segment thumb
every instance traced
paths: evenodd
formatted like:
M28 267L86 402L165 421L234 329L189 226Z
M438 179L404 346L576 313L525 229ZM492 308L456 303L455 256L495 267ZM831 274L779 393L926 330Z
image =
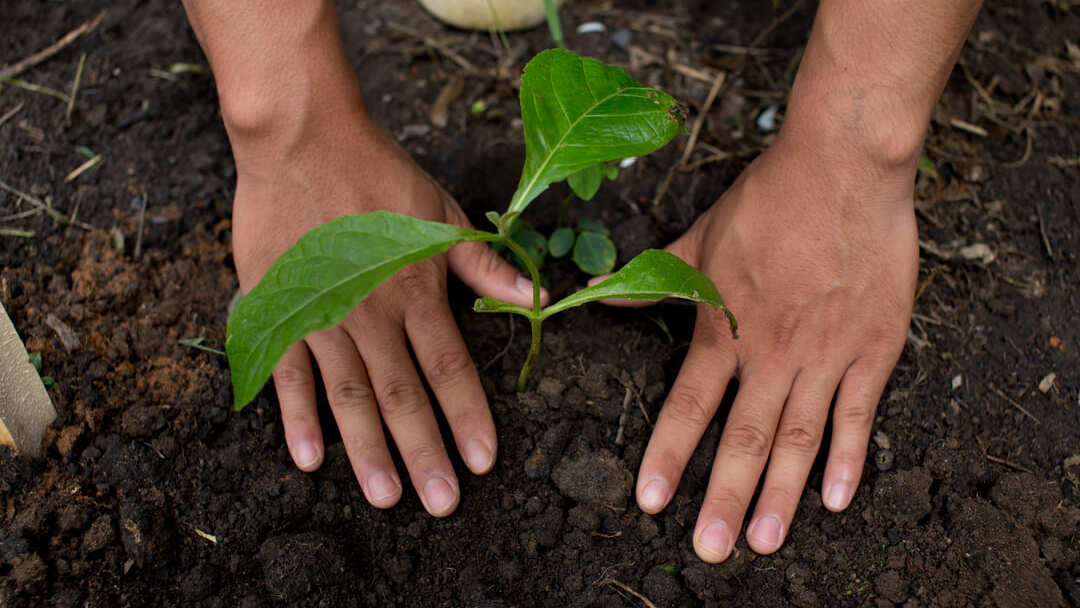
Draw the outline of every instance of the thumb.
M521 275L517 269L485 243L472 242L459 244L450 249L448 253L448 262L450 270L478 295L492 297L531 309L533 305L533 286L530 278ZM449 222L465 228L473 227L456 203L450 200L446 204L446 217ZM546 305L550 298L547 290L541 287L540 294L541 306Z

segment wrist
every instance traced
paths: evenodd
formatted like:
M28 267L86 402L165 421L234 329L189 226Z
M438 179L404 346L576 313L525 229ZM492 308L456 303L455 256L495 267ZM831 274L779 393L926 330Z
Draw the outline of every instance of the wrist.
M261 9L245 4L185 1L192 24L212 66L223 118L238 165L251 155L266 156L268 152L283 152L328 130L335 124L355 116L366 116L357 80L345 55L333 3L328 0L308 2L273 2Z
M913 178L924 143L929 120L929 110L914 108L899 94L885 87L820 78L796 83L792 90L780 137L800 141L801 145L811 147L824 157L840 162L851 161L872 167L885 174L902 174Z

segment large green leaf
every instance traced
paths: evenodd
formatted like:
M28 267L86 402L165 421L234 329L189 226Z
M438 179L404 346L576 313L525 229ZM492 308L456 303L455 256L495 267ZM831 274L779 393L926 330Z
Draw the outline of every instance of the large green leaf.
M520 212L552 183L562 180L583 169L603 162L631 156L644 156L658 149L684 130L681 106L666 93L640 84L624 71L590 58L584 58L564 49L551 49L538 54L526 65L522 78L520 96L526 151L526 160L520 182L509 207L509 213Z
M723 301L711 279L676 256L665 251L651 249L642 252L609 278L593 286L583 289L544 309L542 316L545 318L560 311L589 302L606 299L624 299L654 301L666 298L677 298L705 303L715 307L723 307Z
M423 220L383 211L340 217L310 231L274 262L257 286L243 297L228 320L226 347L231 370L235 407L240 409L255 397L286 350L312 332L337 325L382 282L407 265L436 255L463 241L487 240L492 234Z

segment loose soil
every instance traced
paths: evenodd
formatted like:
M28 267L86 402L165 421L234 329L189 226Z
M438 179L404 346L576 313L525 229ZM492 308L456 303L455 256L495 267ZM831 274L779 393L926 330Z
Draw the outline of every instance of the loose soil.
M691 308L672 305L637 312L591 307L552 322L528 392L514 394L511 383L527 348L527 328L503 317L471 314L467 290L455 284L451 294L463 332L485 382L500 434L501 455L493 473L475 478L456 460L463 497L457 513L440 521L426 515L410 487L397 507L381 512L367 506L333 430L322 470L308 475L294 469L284 445L276 400L270 388L242 413L233 413L226 360L199 347L220 348L236 283L229 247L233 167L209 72L169 72L174 63L205 63L176 1L114 1L101 27L20 78L68 91L81 53L87 60L70 123L58 99L8 86L0 94L0 115L22 106L0 129L0 179L92 229L59 224L26 204L0 194L1 225L34 232L31 237L0 236L0 296L31 351L41 351L59 416L45 437L45 459L31 463L4 450L0 459L0 606L151 605L643 606L645 597L657 606L1041 606L1080 605L1080 466L1065 465L1080 449L1080 50L1080 9L1072 2L988 2L962 53L929 132L927 154L935 169L920 176L918 191L923 283L908 344L880 403L862 484L849 510L834 515L820 505L823 458L818 461L784 549L772 556L756 556L741 539L727 563L707 566L693 555L690 538L724 416L710 427L669 507L656 517L640 513L632 499L633 478L664 396L685 354L692 326ZM591 204L572 207L571 218L590 217L610 225L623 259L679 235L773 137L755 124L762 110L784 103L814 9L800 7L747 54L744 48L775 19L768 2L722 3L685 0L573 1L562 11L570 48L628 67L641 81L667 89L689 105L692 120L707 110L691 171L675 171L657 206L652 199L687 144L685 138L628 169ZM523 158L514 80L526 58L550 44L544 28L508 36L508 50L487 34L446 30L410 2L357 1L339 7L348 48L373 113L479 222L488 206L508 200ZM26 57L97 14L93 3L2 0L1 65ZM463 70L460 59L474 66L440 130L428 118L440 90ZM717 102L704 109L711 83L675 66L729 72ZM571 264L548 266L557 294L585 282ZM556 188L539 203L533 218L554 217L564 191ZM64 177L86 160L78 145L101 155L103 163L68 182ZM589 19L604 22L607 33L578 35L574 28Z

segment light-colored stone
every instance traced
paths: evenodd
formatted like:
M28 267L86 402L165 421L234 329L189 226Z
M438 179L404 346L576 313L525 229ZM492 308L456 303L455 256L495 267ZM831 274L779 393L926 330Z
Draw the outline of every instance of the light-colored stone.
M509 31L531 28L544 22L546 18L544 0L419 0L420 4L440 21L459 28L477 30L499 29ZM556 0L556 6L562 5L563 0Z
M26 350L2 304L0 304L0 444L12 446L21 453L32 458L40 457L42 433L56 416L54 407L37 371L30 360Z

